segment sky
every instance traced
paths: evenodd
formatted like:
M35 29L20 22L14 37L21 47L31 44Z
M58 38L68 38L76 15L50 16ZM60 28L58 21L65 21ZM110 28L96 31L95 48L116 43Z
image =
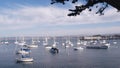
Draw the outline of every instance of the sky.
M120 14L116 9L111 7L110 5L105 11L105 15L101 16L100 16L97 14L95 14L96 9L93 7L94 10L90 12L87 10L83 11L81 14L81 15L73 17L68 17L67 14L69 13L68 9L70 8L74 8L75 5L77 5L81 4L80 2L75 4L68 3L66 3L66 5L59 4L55 4L51 5L51 0L0 0L0 37L13 36L51 36L55 36L72 35L85 35L102 34L116 34L120 33Z

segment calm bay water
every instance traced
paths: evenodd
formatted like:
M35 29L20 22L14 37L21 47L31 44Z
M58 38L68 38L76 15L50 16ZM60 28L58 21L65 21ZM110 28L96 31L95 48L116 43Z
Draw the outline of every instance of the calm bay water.
M34 62L18 63L16 63L16 59L17 55L15 53L15 49L16 45L12 43L14 42L12 40L9 45L1 44L0 47L0 68L120 68L120 40L114 40L117 41L117 45L113 44L112 43L113 40L110 40L111 45L110 48L105 50L103 49L97 50L99 49L86 49L82 50L74 51L72 47L68 48L65 48L60 45L62 44L58 44L58 47L60 51L58 54L52 54L47 50L46 50L42 44L42 40L39 44L38 42L39 46L38 48L33 48L31 53L31 57L35 58L34 59ZM71 41L75 44L76 43L75 40L73 40ZM58 42L60 41L58 40L57 40Z

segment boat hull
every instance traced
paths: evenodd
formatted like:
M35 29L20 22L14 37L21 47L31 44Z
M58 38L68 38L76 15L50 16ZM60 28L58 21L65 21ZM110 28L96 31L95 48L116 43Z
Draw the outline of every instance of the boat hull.
M33 62L33 58L19 58L21 59L17 59L17 62Z
M32 48L37 48L39 46L37 45L30 45L27 47Z
M108 46L86 46L87 49L108 49Z

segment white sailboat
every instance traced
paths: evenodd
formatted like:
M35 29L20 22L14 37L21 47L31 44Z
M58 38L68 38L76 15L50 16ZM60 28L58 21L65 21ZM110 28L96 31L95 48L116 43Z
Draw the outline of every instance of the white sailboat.
M33 48L37 48L38 46L39 45L35 44L35 42L32 37L32 44L31 44L26 47Z
M5 41L4 43L6 44L9 44L8 39L6 36Z
M23 45L27 46L26 42L25 41L24 36L21 41L21 42L18 43L18 45L25 46Z
M40 42L39 37L38 36L37 41L39 44Z
M114 41L113 44L117 44L118 43Z
M77 37L77 45L81 45L81 39L80 41L79 37Z
M66 49L67 48L73 46L73 43L69 40L71 39L67 39L64 45Z
M83 47L81 47L81 42L78 38L77 43L77 44L74 48L74 50L83 50Z
M57 42L56 42L54 37L54 42L50 50L51 53L55 54L59 52L59 49L55 46L57 46Z
M44 41L43 40L43 45L46 46L48 45L48 39L46 37Z
M16 54L28 54L32 51L28 48L26 48L22 47L21 49L16 52Z
M19 43L17 39L17 36L14 43L15 44L19 44Z
M110 47L110 43L108 42L105 41L107 40L103 40L102 44L106 46L108 46L108 49Z
M43 47L44 45L46 49L51 49L52 47L52 46L48 44L48 39L47 36L43 42Z
M21 54L21 57L17 58L16 57L17 62L33 62L35 60L31 57L30 56L29 54Z

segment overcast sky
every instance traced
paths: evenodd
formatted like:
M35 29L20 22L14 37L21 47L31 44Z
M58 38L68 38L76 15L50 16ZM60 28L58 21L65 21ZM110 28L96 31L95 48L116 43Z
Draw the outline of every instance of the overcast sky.
M68 17L67 14L69 13L68 9L71 8L73 8L74 5L68 3L65 5L57 4L51 5L50 2L52 1L48 0L0 0L0 37L7 36L19 36L23 35L32 36L44 36L67 35L80 35L103 34L107 34L120 33L120 13L117 12L117 10L111 7L106 9L105 11L105 15L101 16L95 14L96 9L91 12L90 12L87 10L81 13L81 15L74 17Z

